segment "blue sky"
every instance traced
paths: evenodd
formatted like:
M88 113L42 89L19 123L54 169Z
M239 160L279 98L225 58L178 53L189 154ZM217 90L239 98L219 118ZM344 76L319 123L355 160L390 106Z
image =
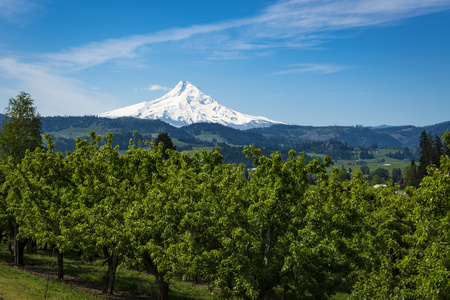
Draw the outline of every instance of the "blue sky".
M182 80L189 81L227 107L249 114L262 116L291 124L321 126L332 125L430 125L450 120L450 0L230 0L158 0L152 1L96 0L0 0L0 107L7 107L8 99L23 91L30 93L41 115L81 115L94 114L158 98Z

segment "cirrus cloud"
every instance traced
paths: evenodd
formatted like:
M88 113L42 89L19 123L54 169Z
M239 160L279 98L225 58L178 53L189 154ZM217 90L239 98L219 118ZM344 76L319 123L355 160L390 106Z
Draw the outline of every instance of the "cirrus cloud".
M289 65L290 69L280 71L272 73L272 75L283 75L288 74L303 73L310 72L315 73L328 74L335 73L354 68L353 66L336 65L328 64L317 64L305 63L303 64L299 64Z
M248 57L235 51L254 51L259 49L290 48L316 46L327 40L326 33L349 29L356 29L387 24L409 18L450 9L450 0L349 0L341 1L319 0L283 0L267 7L257 15L251 17L216 23L190 26L182 28L173 28L143 35L134 35L121 38L98 41L64 50L58 53L43 54L42 57L50 64L72 67L76 70L87 68L120 58L136 58L138 49L147 45L190 40L195 40L195 43L187 43L192 47L198 46L200 51L210 50L210 57L218 58L214 53L233 53L233 57ZM223 59L230 59L226 54Z
M143 88L143 90L150 91L157 91L162 90L167 91L168 89L169 88L159 85L151 85L148 87Z

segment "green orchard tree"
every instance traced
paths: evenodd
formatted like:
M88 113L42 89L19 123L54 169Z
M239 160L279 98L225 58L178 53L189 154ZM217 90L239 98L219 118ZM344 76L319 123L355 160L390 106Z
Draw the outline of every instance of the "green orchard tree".
M300 298L307 298L310 294L315 298L325 298L339 291L349 291L352 284L351 276L359 257L353 240L355 236L361 229L364 207L360 200L361 192L361 183L365 181L361 172L353 172L351 180L341 182L339 174L341 170L333 168L330 175L322 171L321 177L316 186L312 186L308 190L305 198L306 214L302 241L296 245L298 256L309 259L299 267L297 272L305 277L303 285L307 287L308 293L301 292L296 294Z
M20 259L20 263L16 258L15 261L16 266L23 264L23 251L22 247L25 247L26 243L20 242L15 238L17 235L19 226L13 226L17 224L15 216L16 216L11 208L10 198L9 196L10 178L13 168L10 168L8 164L2 164L0 167L0 228L0 234L3 239L7 238L8 244L8 250L14 253L13 248L16 242L17 244L15 245L21 247L15 249L19 250L15 253L21 253L22 255L14 257Z
M74 229L78 234L83 249L86 254L91 254L98 251L102 251L108 265L105 283L104 293L112 294L114 289L114 282L117 267L126 250L127 245L124 241L124 211L127 207L127 198L122 196L126 194L128 182L124 170L126 156L119 156L118 149L112 147L113 134L107 134L107 143L99 148L101 137L92 132L90 142L78 140L76 151L69 156L67 160L72 169L74 181L77 187L77 192L73 197L78 200L73 203L73 214L77 224Z
M7 237L10 232L9 224L12 224L12 220L10 220L10 216L8 215L7 210L6 195L2 188L1 190L0 188L0 243L2 242L3 238ZM5 182L5 176L1 168L0 169L0 187L1 185L2 187Z
M21 220L21 234L34 238L39 241L53 245L57 253L58 267L58 279L62 280L64 276L63 265L63 254L73 248L71 233L73 225L70 215L71 203L73 199L66 196L71 194L68 191L76 188L71 179L71 175L67 167L66 160L63 153L56 153L52 151L54 145L51 139L50 135L46 135L48 150L37 148L33 151L27 151L21 163L18 165L17 180L15 184L20 186L21 194L22 209L18 212L18 216Z
M409 247L411 246L404 237L414 231L414 222L410 219L411 203L406 195L397 193L398 186L391 185L383 189L378 189L361 185L360 189L362 193L359 198L359 205L365 208L361 221L361 230L355 234L354 245L359 253L357 269L354 273L355 279L352 294L356 299L405 299L402 293L405 275L401 270L400 265L407 253Z
M238 167L222 163L223 158L217 146L215 151L211 153L204 150L200 154L196 153L191 161L191 167L183 169L179 174L181 181L180 186L184 186L181 207L183 207L183 217L180 223L182 236L176 250L176 256L181 258L178 265L182 267L181 271L186 279L200 280L211 282L211 286L221 287L221 295L228 295L230 291L229 286L224 285L223 279L217 274L221 274L225 264L227 252L220 250L223 243L227 244L231 237L241 230L238 223L233 222L243 216L242 203L245 193L244 188L247 180L241 176L244 172L243 166ZM230 263L233 259L228 257Z
M186 153L181 154L174 150L166 152L169 157L163 160L163 144L153 146L151 151L147 152L140 149L132 149L127 153L130 163L137 166L135 179L133 183L133 187L128 194L134 199L129 207L125 220L127 235L134 252L134 256L143 269L155 276L159 300L168 299L169 295L169 285L168 280L174 271L181 270L177 266L179 258L174 254L178 244L181 233L180 223L188 207L184 203L188 196L196 188L191 184L196 175L193 171L196 159L191 157ZM139 160L139 164L134 163Z
M27 240L31 236L24 236L24 234L20 234L19 230L23 223L22 214L27 208L22 200L23 198L23 193L27 192L21 189L21 175L17 165L13 163L12 158L6 165L2 165L3 170L5 170L5 181L3 185L3 190L5 197L1 200L5 201L3 206L4 212L3 216L11 223L9 225L11 229L13 238L14 256L14 263L16 267L23 266L24 264L24 249L27 244Z
M329 292L320 288L320 284L316 285L313 279L317 273L307 271L301 266L309 264L317 259L303 255L305 251L310 251L310 247L305 247L302 241L307 240L311 233L305 218L308 207L306 196L309 186L308 174L325 174L325 167L332 162L327 156L322 164L315 160L306 167L305 156L296 156L294 151L290 151L288 161L284 162L278 152L273 153L270 158L262 156L260 149L249 147L244 150L246 154L254 159L257 168L248 181L242 178L242 168L226 171L219 166L206 172L208 180L203 180L207 197L200 197L201 217L196 219L192 228L186 232L186 240L191 242L190 249L207 245L203 251L191 251L197 254L194 260L198 269L204 271L195 273L205 276L211 281L213 286L220 288L220 297L228 298L234 296L249 299L260 299L271 295L274 289L282 289L293 297L314 293L323 297ZM318 239L311 243L317 246L322 240ZM214 175L213 170L217 170L217 179Z
M33 105L34 103L29 94L22 92L14 98L10 98L8 106L5 109L5 118L2 123L2 127L0 133L0 156L3 161L3 171L5 174L14 172L14 169L23 157L28 149L32 150L42 145L42 133L40 116ZM10 222L10 226L13 232L14 246L14 254L16 266L23 265L23 252L26 242L17 240L20 225L13 214L7 218ZM5 189L9 185L4 185Z
M450 204L450 158L446 155L441 155L440 168L431 165L428 169L428 175L423 180L416 193L411 194L411 199L414 204L414 209L411 217L416 224L416 230L406 238L410 239L411 246L408 255L401 264L402 271L407 275L404 283L406 296L412 299L446 299L450 293L450 222L449 218ZM448 142L449 134L448 132L444 134L443 139Z

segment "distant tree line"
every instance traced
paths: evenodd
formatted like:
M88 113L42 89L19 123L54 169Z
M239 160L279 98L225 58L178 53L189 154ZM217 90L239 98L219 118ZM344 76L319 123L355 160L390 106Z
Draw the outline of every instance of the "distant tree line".
M417 159L417 157L409 148L405 147L406 148L402 148L402 149L395 152L394 153L390 152L386 154L387 157L400 160L413 160Z
M422 131L420 138L420 150L419 165L417 166L414 160L412 160L410 166L406 167L404 171L404 181L406 185L418 187L424 178L428 173L428 167L433 166L439 168L441 163L440 160L443 155L450 155L448 140L442 142L441 138L435 134L427 133L426 131Z
M360 159L362 160L369 159L373 159L374 157L373 152L372 154L369 150L365 149L361 149L359 156Z
M322 141L302 141L288 145L286 145L282 148L288 149L286 148L293 149L299 152L311 153L315 153L329 156L334 160L348 160L353 159L353 152L354 148L346 143L335 139L332 139L326 142Z

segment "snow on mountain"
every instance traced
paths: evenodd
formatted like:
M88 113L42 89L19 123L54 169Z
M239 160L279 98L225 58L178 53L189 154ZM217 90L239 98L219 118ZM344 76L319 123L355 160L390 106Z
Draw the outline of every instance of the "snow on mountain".
M184 126L195 123L217 123L239 129L246 129L258 127L264 127L276 124L286 124L281 122L271 120L267 118L258 116L253 116L233 110L219 104L216 100L200 91L197 87L186 81L180 81L172 90L162 97L148 102L144 102L107 112L99 114L100 117L107 117L111 118L124 117L133 117L143 119L157 119L178 127Z

